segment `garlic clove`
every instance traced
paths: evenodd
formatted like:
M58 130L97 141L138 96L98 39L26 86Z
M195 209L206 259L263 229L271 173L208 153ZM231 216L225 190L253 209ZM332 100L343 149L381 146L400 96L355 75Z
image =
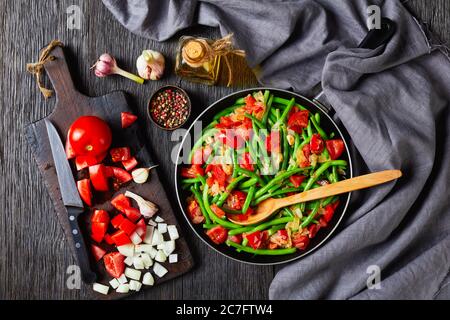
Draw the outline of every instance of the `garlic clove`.
M132 176L135 183L141 184L145 183L148 179L149 175L149 170L145 168L139 168L132 171Z

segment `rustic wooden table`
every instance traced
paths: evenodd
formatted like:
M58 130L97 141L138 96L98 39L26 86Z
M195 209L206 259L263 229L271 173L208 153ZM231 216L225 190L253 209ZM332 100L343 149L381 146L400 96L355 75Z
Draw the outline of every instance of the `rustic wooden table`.
M177 83L191 94L194 108L191 120L205 107L219 98L232 92L232 88L202 86L179 80L171 72L160 82L138 86L123 78L112 77L107 80L100 80L91 75L89 67L103 51L113 53L125 69L134 70L134 59L143 48L154 48L169 57L167 70L172 70L176 39L161 44L135 36L122 27L99 1L64 0L60 1L18 1L0 0L0 57L1 90L0 110L0 299L83 299L89 296L90 287L82 285L80 290L68 290L66 284L66 270L74 261L56 217L52 204L23 134L24 125L48 115L54 107L54 98L44 102L33 77L25 72L25 63L34 61L41 47L53 39L60 39L68 46L67 53L75 83L80 91L88 95L101 95L114 90L124 90L129 93L142 119L146 119L145 110L146 99L158 85ZM189 273L175 280L133 296L136 299L264 299L268 297L268 288L276 271L274 267L251 266L232 261L214 252L196 238L186 225L179 211L179 218L196 261L196 267ZM430 27L446 44L450 44L450 2L446 0L409 0L406 4L419 18L428 23ZM172 179L174 171L169 155L175 142L171 142L171 134L148 125L145 132L154 160L161 164L159 169L160 176L165 182L165 187L176 208ZM67 30L66 25L66 8L73 4L79 5L84 15L80 30ZM217 38L217 30L196 27L185 32ZM252 79L248 77L240 80L252 83Z

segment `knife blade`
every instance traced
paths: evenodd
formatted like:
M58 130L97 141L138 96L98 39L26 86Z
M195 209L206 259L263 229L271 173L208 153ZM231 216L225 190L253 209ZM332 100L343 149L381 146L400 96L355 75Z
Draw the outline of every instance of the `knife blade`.
M70 165L66 157L66 153L59 135L54 125L49 120L45 119L46 126L52 154L58 180L60 192L62 197L63 203L67 210L69 223L73 240L75 244L75 251L82 278L85 282L90 283L94 282L96 278L96 274L92 271L89 260L89 257L80 227L78 221L79 216L84 212L84 206L77 189Z

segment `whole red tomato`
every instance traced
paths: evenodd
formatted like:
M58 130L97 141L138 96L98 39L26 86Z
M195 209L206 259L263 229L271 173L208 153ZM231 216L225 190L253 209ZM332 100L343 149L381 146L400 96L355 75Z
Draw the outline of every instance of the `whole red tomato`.
M95 116L81 116L70 127L68 135L69 142L76 155L89 155L94 156L99 155L107 151L111 145L112 137L111 131L107 123L103 120Z

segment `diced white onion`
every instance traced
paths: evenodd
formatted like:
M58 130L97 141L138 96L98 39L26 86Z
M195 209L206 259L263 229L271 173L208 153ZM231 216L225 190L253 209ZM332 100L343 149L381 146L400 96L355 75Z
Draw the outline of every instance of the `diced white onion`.
M144 252L141 256L141 258L144 264L144 267L147 269L153 265L153 261L150 256L149 254L145 253Z
M143 242L147 244L151 244L152 242L154 227L155 226L147 226L146 229L146 233Z
M141 275L141 271L136 270L131 268L126 268L125 271L125 276L128 278L136 280L139 280Z
M129 284L129 286L130 290L137 291L139 291L140 290L142 285L139 281L131 280Z
M125 275L126 274L123 274L118 278L117 279L120 284L124 284L128 282L128 280Z
M177 263L178 261L178 254L170 254L168 258L169 258L169 263Z
M158 229L161 234L163 234L167 232L167 224L165 223L158 223Z
M161 262L165 262L167 258L167 257L163 251L162 250L158 250L158 252L155 258L156 261Z
M116 290L117 293L128 293L130 289L129 284L121 284Z
M112 288L115 289L120 285L120 284L118 280L114 278L115 279L113 279L110 281L109 282Z
M149 272L148 272L144 274L142 283L145 285L153 286L154 284L154 279L151 273Z
M124 244L126 245L118 246L117 248L119 252L123 255L127 257L133 257L134 255L134 245L132 244Z
M109 290L109 286L104 285L99 283L94 283L93 286L93 290L102 294L107 295Z
M144 267L144 263L142 259L143 258L138 257L134 257L133 260L133 264L135 269L141 270L144 269L145 265Z
M152 249L148 252L151 258L154 259L156 257L158 250L157 250L153 247L150 248Z
M164 219L162 217L158 216L155 218L155 222L159 223L164 222Z
M167 227L169 235L171 240L175 240L179 239L179 234L175 225L170 225Z
M157 223L151 219L148 221L148 225L156 227L157 225Z
M127 257L126 259L125 257L124 263L129 266L131 266L133 263L133 257Z
M156 246L164 241L164 239L162 235L159 231L158 229L154 229L153 234L151 246Z
M130 237L130 238L132 242L132 243L136 245L141 243L142 241L141 237L136 233L138 232L133 232L133 233Z
M169 241L165 241L164 244L163 250L166 256L170 255L172 253L175 251L175 241L171 240Z
M158 277L162 278L168 271L167 269L160 264L156 262L155 263L153 267L153 271Z

